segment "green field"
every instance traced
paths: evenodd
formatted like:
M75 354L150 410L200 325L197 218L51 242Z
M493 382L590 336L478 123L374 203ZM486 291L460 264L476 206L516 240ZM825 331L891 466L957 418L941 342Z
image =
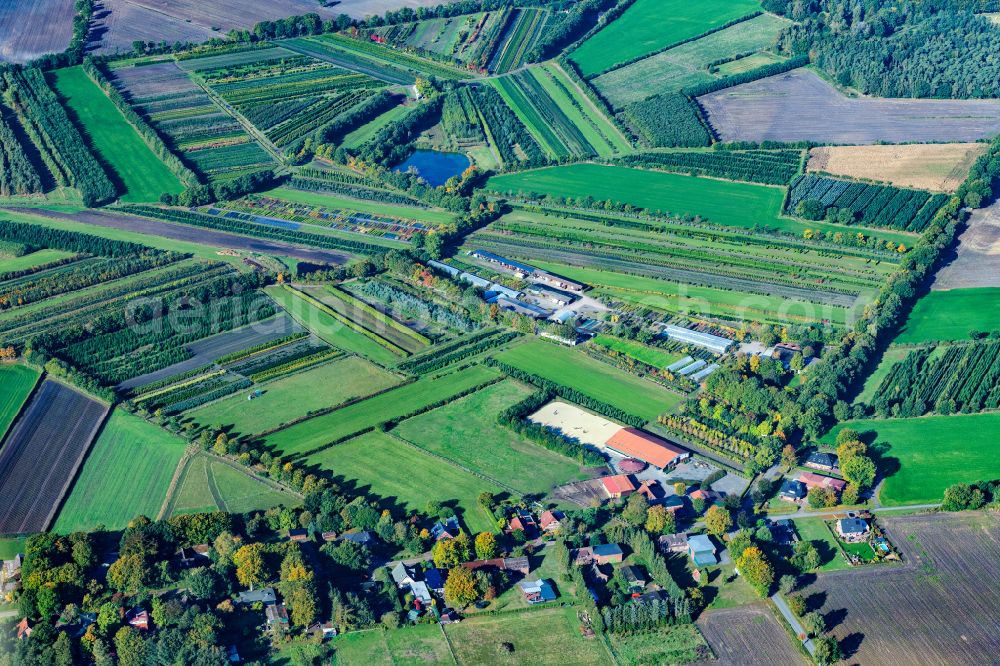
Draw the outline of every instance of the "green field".
M793 520L801 540L812 542L820 554L820 566L814 571L821 572L843 570L852 568L850 562L841 555L838 548L838 542L825 522L828 518L818 517L812 518L797 518Z
M995 446L996 433L1000 431L1000 413L968 415L936 416L902 419L847 421L839 425L823 439L829 443L833 441L838 430L847 427L862 433L873 431L878 434L874 441L888 446L882 468L889 467L889 475L882 485L879 497L883 504L890 506L940 502L945 489L954 483L996 479L1000 468L1000 450Z
M133 518L140 514L155 519L161 507L178 463L183 455L187 442L143 420L119 410L114 410L100 436L94 445L53 527L55 531L64 533L80 530L88 530L102 524L111 529L122 529Z
M792 322L828 321L836 325L843 325L847 319L848 309L827 304L810 303L766 295L695 286L652 278L542 261L531 261L534 266L595 287L598 294L606 294L622 300L669 313L722 318L738 321L758 321L775 323Z
M707 651L708 645L696 626L692 623L662 629L656 632L627 635L609 633L608 638L618 663L624 666L643 666L651 664L682 664L696 661Z
M174 174L157 157L106 95L80 67L57 69L52 75L56 91L64 98L67 106L79 121L93 146L106 163L113 168L125 190L120 197L123 202L157 202L163 193L179 194L184 188Z
M652 212L699 216L714 224L746 228L761 226L784 228L788 226L778 219L784 194L780 188L694 177L632 168L584 163L497 176L490 179L487 185L490 189L500 192L546 194L551 196L581 198L589 196L598 201L610 200L633 204ZM806 228L805 224L788 220L797 227Z
M53 249L43 248L18 257L12 257L0 255L0 274L5 273L10 273L33 268L74 256L76 253Z
M460 623L447 625L445 631L449 638L457 660L461 666L479 666L485 664L494 664L508 666L563 666L571 664L594 666L609 666L614 663L600 639L587 639L580 632L576 606L550 607L525 612L469 617ZM508 641L514 647L513 651L500 655L497 645Z
M1000 288L971 288L943 291L932 291L917 301L895 342L901 344L918 343L936 341L967 340L972 329L987 332L1000 328L997 313L1000 309Z
M275 285L265 289L269 296L279 304L294 319L318 337L329 344L345 351L358 353L381 365L393 365L399 361L400 357L376 341L360 332L350 328L330 314L292 292L290 288L280 285Z
M593 80L593 84L616 109L643 100L652 95L674 91L711 81L734 72L723 72L721 67L717 76L708 71L709 63L721 59L760 50L771 46L780 31L791 23L787 19L765 14L693 41L686 43L630 65L612 71ZM721 66L735 65L743 60L752 60L755 56ZM770 61L766 58L758 66Z
M170 515L190 513L221 511L240 513L267 509L278 505L298 506L302 501L295 496L277 489L218 459L202 454L194 457L188 462L180 482L170 501Z
M683 401L682 397L663 388L653 382L636 377L587 356L582 352L560 345L539 340L533 340L503 351L495 356L498 360L549 380L575 389L589 396L652 422L661 414L671 410Z
M461 465L511 486L525 493L547 493L553 487L576 479L580 472L580 465L572 460L520 439L511 431L497 424L496 418L500 412L533 393L533 389L511 380L493 385L464 398L404 422L394 430L395 434L427 450L457 462Z
M718 71L718 76L731 76L743 73L765 66L784 61L784 58L769 52L763 52L754 54L734 60L719 66Z
M660 50L696 36L761 8L756 0L706 0L696 3L679 0L637 0L621 16L599 31L570 54L570 59L577 63L583 75L589 77L617 65Z
M609 335L601 334L592 341L596 344L657 368L663 369L683 357L683 355L654 347L635 341L614 337Z
M266 431L305 415L312 411L333 406L353 398L369 395L399 383L399 378L359 357L347 357L267 383L256 385L264 394L250 402L242 392L199 408L185 414L202 426L232 426L232 432L248 435Z
M477 503L477 496L485 490L497 494L504 492L499 487L420 450L381 432L370 433L331 447L308 457L305 462L330 471L334 477L341 477L355 484L354 490L368 492L408 511L421 511L431 499L453 508L470 531L476 532L495 529L493 521Z
M912 350L903 348L890 348L883 355L882 359L876 369L868 377L865 382L862 390L856 398L855 403L866 403L872 399L891 370L897 363L905 358Z
M367 123L350 132L344 136L341 145L346 149L352 150L356 149L369 140L381 129L390 123L404 116L411 108L399 105L394 107Z
M434 377L427 377L325 415L319 416L274 433L265 438L264 443L285 455L305 453L316 449L342 437L356 433L388 420L409 414L439 400L443 400L472 388L497 376L495 370L477 365L453 373Z
M19 413L23 405L40 377L40 373L33 369L23 365L3 364L0 367L0 442Z
M4 538L0 539L0 559L10 559L19 553L24 554L24 547L27 537L21 537L19 538Z
M338 666L411 666L456 664L440 625L436 624L424 624L413 626L407 626L395 631L388 632L376 630L349 633L337 638L334 644Z
M396 217L424 222L436 225L446 225L455 221L455 215L446 211L378 202L364 201L325 193L311 192L281 187L265 192L268 196L288 201L339 210L344 210Z

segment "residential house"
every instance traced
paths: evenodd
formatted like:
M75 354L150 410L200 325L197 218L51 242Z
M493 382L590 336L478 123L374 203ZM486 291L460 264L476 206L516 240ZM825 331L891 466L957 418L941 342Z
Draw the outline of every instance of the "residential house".
M829 488L833 490L839 495L843 491L846 486L846 481L809 472L802 472L799 477L798 480L806 485L810 489L815 487L824 488Z
M614 563L621 563L623 559L623 550L616 544L602 544L593 547L593 552L594 562L599 565Z
M549 511L547 510L542 513L539 519L539 525L544 532L553 532L557 530L561 527L562 520L564 520L565 516L562 511Z
M270 587L260 588L260 589L241 592L237 595L237 604L248 605L259 602L267 605L276 604L276 597L274 589Z
M632 494L636 490L636 486L628 475L616 475L601 478L601 482L605 492L609 498L614 499L622 498Z
M177 560L180 566L185 568L199 566L206 566L211 564L210 551L210 546L207 544L199 544L186 548L179 548L177 555Z
M451 516L445 520L436 522L430 529L431 537L436 541L443 539L452 539L457 537L460 533L460 527L457 517Z
M664 497L659 503L670 513L676 513L684 509L685 505L683 497L675 494Z
M571 551L572 564L576 566L583 566L588 565L594 562L594 555L593 548L588 546Z
M669 469L690 456L689 452L662 439L638 429L629 427L623 428L614 434L606 443L607 448L624 456L640 460L661 469Z
M300 528L296 528L288 530L288 540L295 542L304 542L308 540L308 530Z
M838 469L839 460L837 455L832 453L816 452L808 456L804 464L804 466L822 471L832 472Z
M409 587L410 593L425 606L429 606L432 602L432 597L426 584L422 581L413 581Z
M341 539L353 542L362 545L371 545L374 541L374 535L368 531L361 531L357 532L342 534Z
M16 625L17 639L20 640L24 638L29 638L33 632L33 628L31 626L27 617L25 617Z
M852 543L862 542L866 540L870 532L870 527L865 519L855 517L839 519L836 523L836 532L845 542Z
M462 563L461 566L473 570L484 568L493 568L523 575L527 575L530 571L530 563L528 557L516 557L512 558L498 558L486 560L479 560Z
M557 596L550 583L546 580L539 580L535 581L522 581L519 585L526 601L530 604L537 604L556 600Z
M689 536L687 541L688 551L695 565L699 567L718 564L717 549L708 536L704 535Z
M406 588L419 579L419 577L415 569L399 561L392 569L390 573L398 588Z
M524 534L526 538L531 539L535 538L538 534L538 526L533 516L528 512L524 510L518 510L516 514L512 517L508 523L507 531L510 533L519 530Z
M126 622L133 627L143 631L149 630L150 626L150 613L139 606L128 611L125 616Z
M331 542L336 540L338 535L336 531L325 531L321 533L321 537L324 542Z
M707 490L699 488L692 492L688 495L692 502L696 500L702 500L706 507L711 505L720 499L721 495L711 490Z
M440 569L432 567L424 571L424 582L430 591L441 594L443 591L446 578L446 573Z
M807 486L801 481L789 479L785 479L782 483L779 493L779 497L783 500L793 502L800 502L807 496Z
M271 604L266 607L265 612L266 622L269 629L274 630L281 628L287 628L289 621L287 610L284 604Z
M773 541L778 544L789 544L798 541L799 539L794 523L791 520L783 519L772 522L769 527L771 532Z
M679 533L677 534L669 534L660 536L658 540L658 545L661 552L665 554L674 553L685 553L687 550L687 533Z
M650 506L660 504L667 494L658 480L644 480L639 485L637 492L645 497Z
M640 592L645 586L647 582L647 578L645 573L640 567L632 565L624 566L619 570L629 587L633 592Z

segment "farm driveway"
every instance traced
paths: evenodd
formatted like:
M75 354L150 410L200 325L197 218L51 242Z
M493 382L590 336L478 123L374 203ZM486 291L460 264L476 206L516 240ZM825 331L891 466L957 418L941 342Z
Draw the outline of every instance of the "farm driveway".
M1000 200L986 208L975 210L971 215L966 228L960 235L956 258L939 271L932 286L933 290L1000 286Z

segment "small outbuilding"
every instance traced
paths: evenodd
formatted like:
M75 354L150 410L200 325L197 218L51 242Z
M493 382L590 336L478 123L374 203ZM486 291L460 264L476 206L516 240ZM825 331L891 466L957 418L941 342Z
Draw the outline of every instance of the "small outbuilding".
M710 538L706 535L696 535L688 537L687 543L689 555L694 563L697 567L708 566L718 564L717 550Z

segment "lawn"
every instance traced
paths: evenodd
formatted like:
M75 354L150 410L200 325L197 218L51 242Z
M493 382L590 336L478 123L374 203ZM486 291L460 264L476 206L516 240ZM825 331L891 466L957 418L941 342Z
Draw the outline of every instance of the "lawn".
M367 123L350 132L344 136L341 145L346 149L351 150L356 149L369 140L381 129L390 123L400 118L407 113L411 108L399 105L394 107Z
M206 426L231 426L234 433L253 434L269 430L319 409L330 407L351 399L372 394L399 383L399 377L361 358L351 356L257 386L264 393L252 402L248 401L243 392L201 407L185 414L199 424Z
M18 538L6 538L0 539L0 559L11 559L18 553L24 554L24 545L27 539L26 537L22 537Z
M65 533L80 530L89 530L102 524L109 529L122 529L134 517L141 514L155 519L161 507L178 463L187 445L185 441L141 419L120 410L114 410L86 460L69 496L55 521L54 531Z
M434 377L424 377L418 381L394 389L327 414L313 418L272 434L265 438L264 443L285 455L300 454L312 451L342 437L357 433L390 419L408 415L440 400L444 400L496 377L498 373L484 366L476 365L453 373Z
M511 380L491 386L452 403L403 422L393 433L427 450L457 462L463 466L509 485L525 493L547 493L553 487L576 479L580 473L580 465L574 461L519 438L511 431L497 424L496 419L500 412L533 393L533 389Z
M43 248L18 257L13 257L0 255L0 274L20 271L33 268L74 256L76 253L55 249Z
M995 479L1000 468L1000 450L995 445L996 433L1000 432L1000 412L968 415L936 416L901 419L847 421L837 426L824 440L833 443L837 431L843 428L851 428L863 434L868 431L876 432L875 442L889 447L883 456L882 471L888 474L880 490L879 499L887 506L941 502L946 487L959 482L969 483L981 480Z
M396 354L366 335L350 328L334 317L282 285L275 285L265 289L269 296L288 312L290 316L325 342L342 350L360 354L379 364L389 366L394 365L401 359Z
M346 442L333 446L311 456L305 461L310 465L314 464L355 485L355 491L369 492L373 495L384 499L390 506L407 511L422 511L430 499L452 507L470 532L495 530L494 524L477 502L478 495L485 491L502 494L502 489L431 455L380 432L371 432Z
M540 340L533 340L503 351L495 356L498 360L549 380L575 389L589 396L652 422L661 414L670 410L682 402L683 398L649 381L633 376L590 357L577 350Z
M966 340L970 338L969 333L973 329L985 332L1000 328L996 313L1000 310L1000 288L971 288L942 291L932 291L917 301L895 342L902 344L935 341Z
M445 630L452 644L458 663L463 666L490 664L494 666L562 666L568 664L609 665L614 663L599 639L587 639L580 633L576 607L570 606L545 608L535 611L471 617L458 624L446 625ZM501 652L497 647L504 642L513 644L513 651Z
M395 217L423 222L435 225L446 225L455 221L455 215L442 210L428 209L402 205L358 200L335 195L281 187L267 192L267 196L288 201L338 210L343 210Z
M878 366L865 381L862 391L858 395L855 400L856 403L864 404L873 398L884 380L896 364L901 361L912 352L912 349L899 348L893 347L886 350Z
M40 373L33 369L23 365L8 364L0 366L0 441L19 413L23 405L40 377Z
M298 506L302 501L295 496L277 489L226 463L207 455L197 455L189 461L179 485L171 499L170 508L171 515L200 512L223 511L238 513L267 509L278 505Z
M633 168L583 163L528 171L492 177L486 185L499 193L533 193L561 197L583 198L588 196L599 201L609 200L627 203L655 212L699 216L714 224L745 228L763 227L784 228L792 221L797 228L808 226L789 220L778 220L785 191L780 188L688 176Z
M647 345L640 342L614 337L610 335L602 334L593 339L594 343L610 350L618 352L638 361L660 369L665 368L681 358L681 354L668 351Z
M651 633L641 633L628 636L619 634L608 634L612 650L621 666L644 666L650 664L684 664L699 660L709 652L708 644L694 624L688 624L665 628Z
M671 45L697 36L761 8L756 0L709 0L693 3L682 0L637 0L618 18L590 38L570 54L570 59L577 63L583 75L587 77L607 70L614 66L661 50Z
M624 301L671 313L709 317L720 317L736 321L795 322L828 321L836 325L843 325L849 312L844 308L828 304L817 304L771 296L707 287L693 286L682 283L589 268L581 268L550 262L533 260L531 265L595 287L598 294L604 293Z
M796 530L803 541L810 541L819 551L821 564L815 571L824 572L843 570L853 568L850 564L839 552L838 542L822 517L794 519Z
M112 167L125 189L120 198L127 202L158 202L162 193L179 194L184 188L177 178L146 144L137 132L100 88L79 66L55 70L52 74L55 89L65 101L67 107L76 117L93 146L107 164Z

